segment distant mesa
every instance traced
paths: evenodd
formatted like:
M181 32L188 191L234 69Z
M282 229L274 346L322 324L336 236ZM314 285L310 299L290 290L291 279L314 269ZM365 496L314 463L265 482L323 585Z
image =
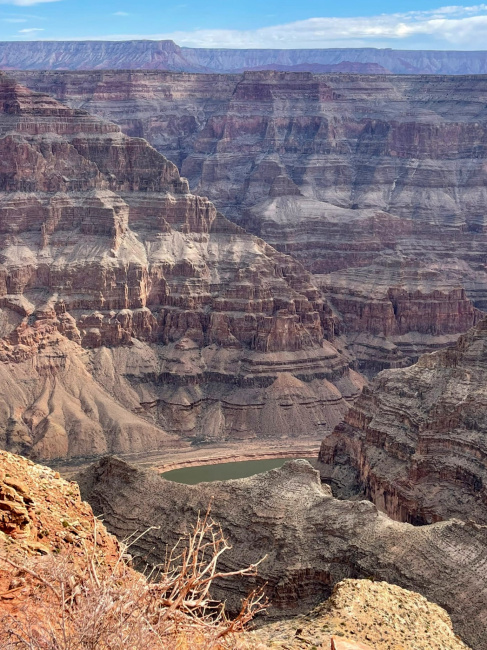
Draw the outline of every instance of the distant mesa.
M36 70L143 69L153 69L183 72L211 72L226 73L257 69L269 69L294 71L383 74L388 72L396 74L487 74L487 52L400 50L367 48L293 49L250 49L196 48L180 47L172 41L133 40L129 41L56 41L0 42L0 68L5 70L22 69Z

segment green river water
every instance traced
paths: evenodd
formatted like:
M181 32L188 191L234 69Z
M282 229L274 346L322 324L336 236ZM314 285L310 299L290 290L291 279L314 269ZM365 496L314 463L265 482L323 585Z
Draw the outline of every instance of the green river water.
M254 460L188 467L172 470L162 474L165 479L185 484L193 485L198 483L241 478L247 477L281 467L286 462L293 459L285 458L276 459ZM317 459L313 458L305 458L312 464Z

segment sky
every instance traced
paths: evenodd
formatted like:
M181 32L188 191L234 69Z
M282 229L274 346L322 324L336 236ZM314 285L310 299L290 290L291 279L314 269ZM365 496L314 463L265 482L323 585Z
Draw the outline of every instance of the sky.
M324 0L174 0L170 3L166 0L0 0L0 40L86 40L172 39L181 46L195 47L267 48L387 47L398 49L435 49L480 50L487 49L487 4L467 4L445 5L432 1L343 0L332 2Z

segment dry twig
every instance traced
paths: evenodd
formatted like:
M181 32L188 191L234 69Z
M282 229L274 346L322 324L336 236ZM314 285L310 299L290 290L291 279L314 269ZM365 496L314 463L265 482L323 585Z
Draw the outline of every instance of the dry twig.
M74 562L73 556L57 557L52 556L26 562L24 566L2 557L9 565L32 576L36 586L20 617L7 615L0 619L0 641L4 650L137 650L142 647L151 650L168 650L185 647L185 643L196 649L232 647L232 636L241 631L268 604L263 589L255 590L244 600L239 614L233 619L228 618L223 604L212 600L210 591L213 580L238 576L255 576L260 562L243 569L227 572L218 571L218 562L223 553L231 548L220 526L213 521L209 509L203 517L199 516L193 530L183 544L182 540L170 551L155 583L126 566L122 560L128 546L123 546L115 563L109 568L102 562L103 557L97 549L97 521L94 522L94 542L90 549L84 544L83 562ZM46 597L46 589L56 597Z

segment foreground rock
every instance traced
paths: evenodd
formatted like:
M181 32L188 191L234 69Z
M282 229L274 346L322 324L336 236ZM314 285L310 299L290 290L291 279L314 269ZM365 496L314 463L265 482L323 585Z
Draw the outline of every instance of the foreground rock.
M346 496L356 493L364 494L393 519L417 523L427 523L455 517L487 525L487 361L487 318L458 340L455 346L420 358L417 364L407 369L384 371L364 392L353 409L331 435L324 439L320 453L323 477L333 485L338 494Z
M487 618L487 587L484 576L487 565L487 528L458 521L449 521L419 528L392 521L369 502L348 502L334 499L329 489L321 485L318 473L305 461L291 461L279 470L245 479L188 486L166 481L152 470L143 472L115 458L102 460L80 476L80 487L84 498L88 499L97 514L102 515L109 530L120 538L138 531L147 531L131 549L142 562L155 564L163 560L167 547L189 528L197 512L205 511L211 500L213 517L220 523L232 546L222 563L226 570L256 562L266 554L268 559L259 566L259 578L248 581L226 581L215 586L215 595L226 599L231 610L236 608L240 598L259 580L266 583L272 606L270 613L272 617L304 613L329 596L334 585L345 578L375 577L418 592L449 611L458 634L476 650L487 648L485 633Z
M34 555L43 555L51 553L65 553L71 550L76 555L83 556L83 546L89 554L97 546L94 534L95 520L91 507L81 500L78 484L60 478L59 474L48 468L16 455L0 450L0 550L14 560L15 554ZM98 547L103 550L104 562L115 565L119 558L120 548L116 539L108 533L102 524L97 524Z
M81 501L77 484L60 479L58 474L27 459L0 451L0 643L3 648L18 647L18 639L12 640L8 624L20 625L17 630L25 634L29 623L33 624L38 635L47 623L50 607L55 613L59 606L54 593L41 578L49 579L52 587L57 588L62 576L71 576L64 585L71 594L74 587L77 606L68 606L68 613L88 617L92 612L88 587L97 588L87 580L87 569L91 561L105 590L103 596L114 591L125 600L128 609L136 591L141 597L147 585L144 578L120 561L121 549L117 541L94 516L88 504ZM356 631L360 638L362 618L358 614L373 604L374 622L366 627L369 633L397 635L398 625L393 609L396 603L390 598L384 598L394 587L349 581L339 585L332 600L323 608L328 611L331 601L334 620L340 615L347 627L336 629L330 624L328 633L310 628L316 644L321 643L329 650L332 633ZM410 615L410 624L415 622L416 603L420 602L424 624L436 625L432 642L444 640L448 650L466 647L450 644L452 634L446 614L414 594L402 592L400 596L405 615ZM202 630L195 625L156 644L143 645L150 648L164 648L181 647L185 640L195 649L229 647L215 639L218 628ZM258 634L236 635L231 646L243 650L256 650L275 646L269 637L270 626ZM106 613L102 601L92 596L96 622ZM345 648L342 637L335 636L334 647L338 650ZM390 606L391 620L386 620L385 606ZM317 612L318 619L313 612L309 620L321 620L322 614ZM69 633L75 634L79 620ZM325 621L338 623L327 615ZM115 574L115 586L109 579ZM375 597L375 604L371 603L372 593ZM301 619L295 623L302 627ZM77 637L69 637L73 643ZM289 624L283 623L284 630ZM377 596L378 589L382 597Z
M485 229L485 148L487 85L484 77L321 75L267 71L232 75L181 75L153 71L83 72L15 72L22 83L52 94L73 107L82 107L118 123L127 134L143 136L178 165L194 191L208 196L226 216L297 259L316 275L316 280L342 319L349 344L365 372L372 374L384 368L410 365L422 354L446 345L477 322L479 309L487 308L487 276L482 253L487 244Z
M122 135L118 126L28 90L5 76L0 77L0 158L4 167L0 179L0 373L4 389L0 398L0 447L46 459L156 450L179 439L250 439L262 434L270 438L305 435L315 439L339 422L362 386L362 378L349 369L349 359L333 346L337 319L302 265L226 220L207 199L192 195L176 167L143 140Z
M69 569L74 575L85 567L88 556L113 571L120 561L121 549L119 543L94 516L91 507L81 500L78 485L60 478L59 474L48 468L16 455L0 450L0 643L2 648L14 648L1 634L5 629L5 616L13 615L18 623L26 619L35 620L42 608L38 606L39 591L46 602L52 601L52 593L42 581L37 572L30 573L22 567L31 567L36 558L48 561L60 558L58 576Z
M454 634L448 614L438 606L430 603L422 596L386 583L361 580L346 580L337 584L329 600L306 615L266 626L252 633L251 637L274 648L304 650L312 646L328 649L329 635L333 637L332 650L404 650L464 650L467 646Z
M89 505L81 500L77 484L60 479L56 472L15 455L0 451L0 647L4 650L13 650L20 647L39 648L146 648L152 650L171 650L188 646L196 650L222 650L229 647L228 619L221 623L189 616L182 606L175 607L168 621L164 616L169 610L163 581L156 586L125 563L124 549L95 517ZM247 650L250 646L240 643L240 634L231 634L232 647Z

